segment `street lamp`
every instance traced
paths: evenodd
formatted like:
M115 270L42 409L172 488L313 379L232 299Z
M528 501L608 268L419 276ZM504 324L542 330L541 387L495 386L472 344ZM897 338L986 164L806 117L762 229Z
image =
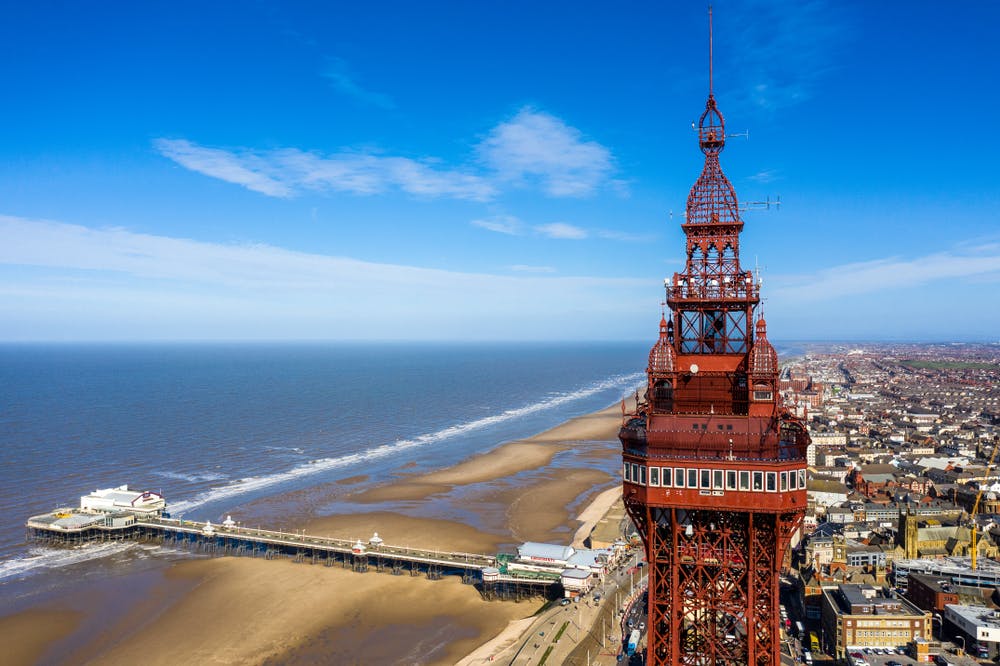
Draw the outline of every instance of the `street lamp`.
M963 635L957 634L955 636L956 639L961 639L962 643L962 652L965 653L966 651L966 643L965 638Z

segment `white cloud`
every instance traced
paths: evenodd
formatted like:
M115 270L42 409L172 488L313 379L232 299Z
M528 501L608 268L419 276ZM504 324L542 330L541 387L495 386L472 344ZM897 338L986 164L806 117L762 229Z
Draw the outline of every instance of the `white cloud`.
M521 181L527 178L534 178L540 181L545 191L552 196L581 196L589 194L606 182L613 171L613 160L609 150L597 142L584 140L580 131L552 115L525 106L514 118L495 127L478 147L483 162L497 173L503 181Z
M775 181L779 176L778 171L773 169L765 169L749 177L748 179L754 182L762 184L767 184Z
M270 196L289 197L306 191L347 192L359 195L372 195L397 190L419 197L488 201L496 198L502 184L535 179L550 196L583 196L603 185L620 194L626 194L624 181L608 178L614 169L610 151L596 142L583 140L580 132L554 116L525 108L512 120L499 124L478 147L480 162L475 169L443 167L433 158L419 159L348 150L328 154L291 148L265 150L246 148L225 148L204 146L185 139L157 138L152 144L161 154L187 169Z
M656 289L656 280L545 275L541 267L512 269L517 275L458 272L307 253L261 244L231 245L137 233L124 229L97 229L55 222L0 216L0 262L6 278L0 282L0 339L305 338L492 339L629 338L631 325L643 325L644 303ZM620 315L609 324L608 312Z
M407 158L361 153L343 152L327 156L291 148L287 149L254 151L250 149L227 150L202 146L183 139L157 139L153 144L160 153L187 168L271 196L291 196L304 190L323 191L343 191L361 195L377 194L396 189L416 196L429 198L442 197L480 201L490 200L496 193L495 186L481 176L461 171L436 168L428 163Z
M581 240L588 238L592 235L585 229L578 226L562 222L547 223L530 227L535 234L552 239ZM495 232L511 235L522 235L529 229L518 217L504 215L489 218L472 220L470 224ZM648 242L654 239L654 235L647 235L633 234L616 230L597 230L593 235L599 238L627 242Z
M556 239L565 239L578 240L587 238L588 234L586 230L570 224L559 222L546 224L534 226L534 230L538 233L549 238Z
M345 61L339 58L330 58L325 69L321 73L325 78L329 79L333 87L340 92L355 99L361 103L388 110L395 108L395 102L387 95L371 91L361 86L355 79Z
M949 251L908 260L893 257L873 261L853 263L825 269L811 275L799 276L775 276L772 296L787 303L808 303L895 289L913 289L935 283L966 278L979 279L1000 277L1000 254L956 254Z
M288 197L292 192L288 186L263 172L269 170L267 163L248 153L243 154L199 146L183 139L161 139L154 140L154 145L160 153L184 167L197 172L232 183L244 186L248 189L270 196L281 197Z
M472 221L471 224L494 232L512 235L517 235L521 234L523 230L523 226L518 218L511 216L495 216L488 219L477 219Z

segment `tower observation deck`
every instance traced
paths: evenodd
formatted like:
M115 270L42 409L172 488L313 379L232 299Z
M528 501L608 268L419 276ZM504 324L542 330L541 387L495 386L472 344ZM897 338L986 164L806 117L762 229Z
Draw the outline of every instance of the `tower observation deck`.
M623 496L627 510L642 536L649 565L648 665L779 665L779 570L793 534L801 523L806 507L806 448L809 442L805 426L784 408L778 390L779 359L767 336L766 322L758 313L760 282L740 265L739 239L743 224L735 191L722 171L719 158L725 144L725 124L713 94L710 75L709 96L698 126L699 147L705 156L704 168L688 195L684 224L686 266L665 283L667 311L660 321L658 337L649 354L645 397L625 419L620 433L623 455Z

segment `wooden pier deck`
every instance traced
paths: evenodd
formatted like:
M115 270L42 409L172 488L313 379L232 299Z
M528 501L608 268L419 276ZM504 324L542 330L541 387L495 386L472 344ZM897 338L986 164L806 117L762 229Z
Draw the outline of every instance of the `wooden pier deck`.
M239 526L228 526L180 519L138 516L132 519L61 524L57 516L88 516L72 510L30 518L26 524L28 541L53 545L73 545L93 541L141 541L188 548L210 555L248 556L265 558L290 557L295 561L330 566L339 565L363 573L371 569L401 575L424 575L434 580L446 575L459 575L466 583L475 584L487 598L520 598L539 595L552 597L560 585L559 575L517 573L513 575L496 572L501 566L496 555L430 550L305 534Z

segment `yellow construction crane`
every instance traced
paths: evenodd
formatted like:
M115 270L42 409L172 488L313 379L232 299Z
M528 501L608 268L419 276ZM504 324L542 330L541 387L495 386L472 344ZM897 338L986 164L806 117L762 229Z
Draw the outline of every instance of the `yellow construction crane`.
M976 571L977 565L977 528L976 517L986 485L986 481L980 486L971 514L971 532L970 547L971 569ZM987 466L985 475L987 480L989 479L990 470L992 466L1000 444L1000 438L995 436L993 440L993 448Z

